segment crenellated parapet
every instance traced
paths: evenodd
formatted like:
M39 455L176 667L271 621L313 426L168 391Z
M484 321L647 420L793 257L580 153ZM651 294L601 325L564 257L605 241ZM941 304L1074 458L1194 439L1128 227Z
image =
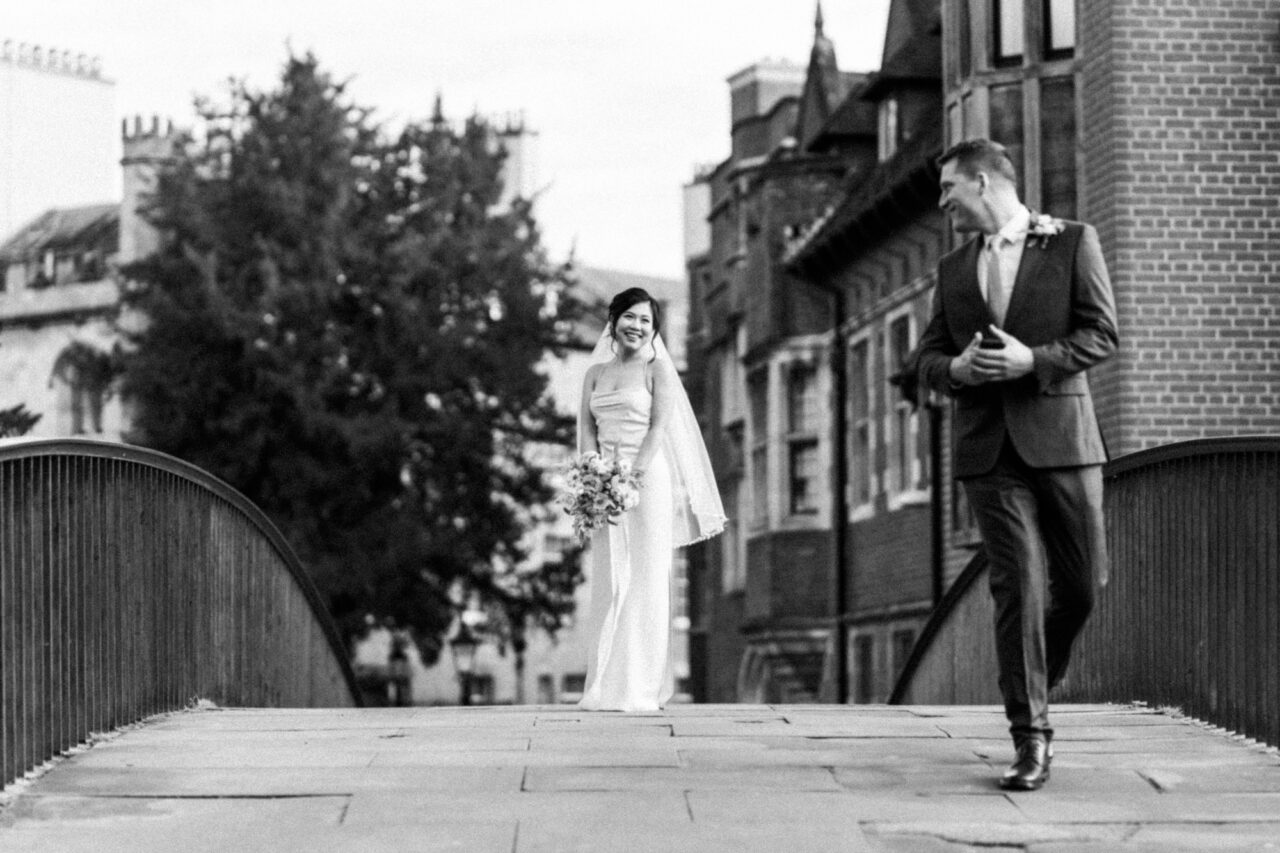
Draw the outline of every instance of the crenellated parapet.
M127 142L139 139L160 138L165 139L172 138L175 130L171 119L161 117L157 115L145 116L138 114L121 120L122 139Z
M7 39L0 42L0 63L8 64L35 70L94 80L103 80L101 57L67 50Z

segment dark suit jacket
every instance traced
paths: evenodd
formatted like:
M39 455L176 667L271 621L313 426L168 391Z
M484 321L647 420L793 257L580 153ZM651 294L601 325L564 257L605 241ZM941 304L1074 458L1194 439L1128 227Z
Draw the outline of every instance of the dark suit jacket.
M1107 457L1084 370L1112 356L1118 344L1114 299L1096 231L1091 226L1067 221L1063 232L1044 238L1028 235L1003 328L1033 350L1034 372L1020 379L977 386L953 386L948 365L968 344L976 332L995 322L979 288L977 273L982 240L974 238L939 261L933 316L919 344L919 379L929 386L954 397L953 433L955 477L977 476L991 471L1007 435L1024 461L1032 467L1065 467L1105 463Z

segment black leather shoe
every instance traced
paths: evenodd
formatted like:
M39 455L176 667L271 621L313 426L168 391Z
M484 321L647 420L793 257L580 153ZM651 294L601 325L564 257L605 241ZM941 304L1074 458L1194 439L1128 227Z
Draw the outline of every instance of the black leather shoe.
M1050 776L1050 761L1046 739L1041 736L1030 736L1019 742L1017 749L1017 760L1004 774L1000 781L1000 787L1005 790L1030 791L1040 789Z

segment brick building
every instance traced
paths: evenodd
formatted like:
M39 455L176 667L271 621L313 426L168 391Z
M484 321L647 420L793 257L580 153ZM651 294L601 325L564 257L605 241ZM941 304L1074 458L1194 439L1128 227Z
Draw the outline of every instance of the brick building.
M948 403L934 397L915 410L891 382L929 319L935 261L957 243L937 208L935 155L960 139L989 135L1008 144L1019 172L1023 198L1033 209L1096 224L1113 279L1122 337L1120 354L1089 376L1112 456L1183 439L1280 431L1280 288L1277 283L1280 243L1271 227L1280 199L1280 2L1104 0L892 0L881 68L831 107L830 115L851 114L854 102L864 124L849 131L849 140L874 139L872 165L859 161L857 144L840 152L847 169L820 214L801 226L778 258L783 275L831 298L828 327L808 329L821 350L835 336L830 371L817 370L826 417L818 427L823 466L816 478L836 519L814 560L840 558L839 607L814 595L804 616L814 638L837 620L845 627L845 646L829 648L828 672L841 671L853 701L884 701L931 605L977 548L977 531L950 474ZM715 635L732 624L710 618L703 666L709 671L748 669L752 622L744 617L734 637ZM820 566L777 552L772 566L747 561L747 601L758 569L774 588L815 589L825 584ZM783 419L784 394L764 421ZM704 276L721 270L714 246ZM808 142L797 146L799 157L819 155ZM719 308L705 298L711 328ZM707 698L729 698L723 684ZM722 594L711 606L725 608L731 599ZM744 347L744 370L754 352Z
M781 264L788 234L820 213L834 197L851 162L868 158L872 142L862 133L861 110L839 111L844 95L864 78L839 71L819 14L808 68L764 61L730 76L731 155L694 181L710 194L706 251L690 255L690 393L702 419L730 522L724 535L690 551L691 681L695 698L712 701L743 699L774 701L810 700L819 696L833 596L832 507L828 477L832 448L824 401L830 396L830 297L801 281Z
M936 172L932 162L941 150L941 38L937 0L899 0L891 5L881 68L849 96L869 113L876 154L872 167L853 172L841 198L828 215L809 225L791 244L785 261L810 284L837 293L832 432L841 437L844 465L832 468L832 493L844 496L842 607L837 615L844 628L844 654L833 662L847 674L837 691L857 702L884 702L945 582L942 566L935 565L931 485L936 464L930 453L929 409L920 412L889 380L901 372L928 319L936 263L946 244L946 221L937 207Z

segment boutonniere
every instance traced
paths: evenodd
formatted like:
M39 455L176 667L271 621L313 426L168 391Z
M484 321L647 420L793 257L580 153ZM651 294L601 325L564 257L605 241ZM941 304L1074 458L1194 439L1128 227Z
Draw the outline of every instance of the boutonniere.
M1036 243L1043 250L1047 245L1049 238L1060 233L1064 230L1065 224L1063 220L1052 217L1046 214L1032 214L1030 225L1028 229L1028 240Z

